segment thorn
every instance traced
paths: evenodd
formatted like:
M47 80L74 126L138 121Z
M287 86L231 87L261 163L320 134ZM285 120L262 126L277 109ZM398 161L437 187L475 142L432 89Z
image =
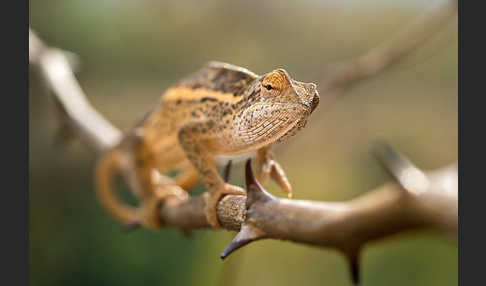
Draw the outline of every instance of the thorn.
M128 233L138 229L142 226L140 222L138 221L135 221L128 223L124 225L123 230L126 233Z
M221 259L225 259L229 254L251 242L264 238L264 233L252 225L248 223L243 223L240 230L236 236L235 236L231 242L221 254Z
M350 255L348 255L349 266L350 268L351 276L353 283L354 286L359 286L360 284L360 275L359 260L360 256L359 254L359 250L354 253Z
M227 183L229 181L230 173L232 165L232 160L229 160L224 169L223 176L224 181Z
M398 182L403 188L409 192L417 194L426 191L429 185L429 181L426 174L418 168L406 157L395 149L385 141L379 141L373 152L374 155L377 159L385 168Z
M252 171L251 163L251 159L248 159L245 165L245 176L246 186L248 190L252 185L260 186L258 187L261 189L262 189L261 185L259 183L256 179Z
M405 168L411 165L414 167L413 164L394 148L389 144L385 141L381 140L377 142L373 152L374 155L383 166L393 175L395 175L395 170Z
M252 171L251 164L251 159L248 159L246 163L245 170L246 185L247 193L247 200L246 205L247 209L254 203L258 201L263 202L275 199L272 195L267 192L256 179Z

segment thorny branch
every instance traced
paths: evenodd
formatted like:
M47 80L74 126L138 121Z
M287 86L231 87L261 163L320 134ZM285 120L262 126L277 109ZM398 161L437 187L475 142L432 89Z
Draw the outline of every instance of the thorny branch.
M224 258L237 249L255 240L271 238L324 247L331 247L342 251L349 259L352 277L356 284L359 280L359 253L365 243L403 231L422 228L431 228L457 234L458 207L457 164L429 172L423 172L392 148L384 144L374 153L395 178L398 183L389 183L347 202L322 202L277 198L266 192L254 178L249 160L246 166L247 197L230 195L224 197L217 206L218 217L224 229L239 232L220 257ZM42 76L53 93L64 123L98 153L113 146L121 139L121 132L107 121L91 106L73 74L67 52L47 46L37 37L33 31L29 29L29 62L40 70ZM407 29L396 37L359 57L331 70L321 84L321 95L339 94L347 87L365 78L375 75L392 66L421 46L429 38L454 14L457 8L457 1L451 1L424 14ZM204 199L200 196L183 201L169 198L162 207L160 215L165 224L186 232L209 227L204 214ZM228 167L225 171L226 178L229 171Z

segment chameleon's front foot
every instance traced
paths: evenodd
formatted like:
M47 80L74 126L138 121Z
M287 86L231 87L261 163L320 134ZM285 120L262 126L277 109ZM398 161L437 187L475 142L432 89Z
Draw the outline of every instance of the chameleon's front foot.
M273 179L287 194L288 198L292 198L292 189L288 179L285 174L280 164L273 159L269 158L265 158L264 160L258 160L257 172L256 177L259 182L263 185L267 182L269 177Z
M245 191L240 187L224 183L220 188L210 189L204 193L206 203L204 212L207 220L210 225L215 228L220 228L221 226L218 219L217 214L217 205L220 199L225 195L246 195Z

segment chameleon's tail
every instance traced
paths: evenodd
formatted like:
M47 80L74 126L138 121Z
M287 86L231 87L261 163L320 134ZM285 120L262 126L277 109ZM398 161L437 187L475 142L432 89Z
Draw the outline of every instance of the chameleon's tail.
M114 177L120 172L122 156L119 151L115 150L104 155L98 163L96 169L96 191L104 207L114 216L123 222L128 224L137 222L138 218L136 208L122 202L116 195L112 187Z

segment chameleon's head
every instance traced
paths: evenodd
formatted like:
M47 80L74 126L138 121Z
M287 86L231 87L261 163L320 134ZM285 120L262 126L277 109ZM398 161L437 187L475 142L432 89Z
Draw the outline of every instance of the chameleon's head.
M261 94L263 98L269 102L279 102L287 104L294 104L302 108L309 115L312 113L319 103L319 95L316 88L316 84L312 83L305 83L294 80L290 76L284 69L278 69L266 74L261 77Z
M244 131L249 141L267 142L280 141L293 135L305 125L309 116L315 109L319 102L319 96L315 83L305 83L293 80L287 72L283 69L278 69L258 77L249 88L247 94L247 103L246 107L241 114L245 121L240 123L240 130Z

